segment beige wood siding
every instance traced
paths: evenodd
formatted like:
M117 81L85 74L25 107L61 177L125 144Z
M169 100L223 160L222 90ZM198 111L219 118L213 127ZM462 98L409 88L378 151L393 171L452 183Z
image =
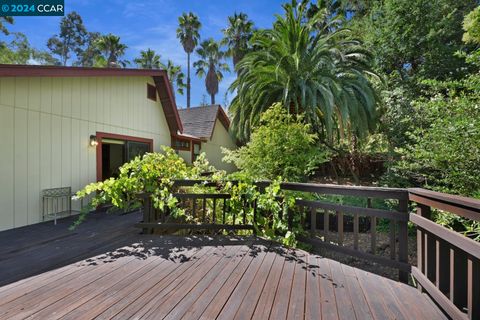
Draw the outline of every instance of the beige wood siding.
M0 230L41 222L41 190L48 188L71 186L74 192L96 179L96 149L89 146L89 136L98 132L104 132L153 139L155 151L159 151L161 145L170 145L170 133L160 103L146 99L146 82L153 84L153 80L148 77L132 77L32 78L21 77L17 78L0 78ZM79 209L79 204L73 202L74 209Z
M234 140L229 133L217 118L215 125L213 134L211 139L207 142L202 144L201 148L201 152L205 152L206 156L209 161L211 165L220 170L224 170L228 172L234 172L237 168L233 164L229 164L222 161L223 156L224 156L220 149L223 147L229 149L234 149L237 147Z

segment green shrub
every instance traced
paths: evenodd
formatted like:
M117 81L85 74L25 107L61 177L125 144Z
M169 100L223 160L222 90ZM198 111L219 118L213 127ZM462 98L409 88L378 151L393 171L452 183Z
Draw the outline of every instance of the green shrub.
M289 113L279 104L275 104L263 114L259 126L253 130L250 142L235 151L223 149L225 156L223 160L234 164L247 174L258 179L274 179L281 177L287 181L303 181L319 164L328 161L328 152L317 143L317 136L311 132L311 126L303 122L302 116L295 116Z

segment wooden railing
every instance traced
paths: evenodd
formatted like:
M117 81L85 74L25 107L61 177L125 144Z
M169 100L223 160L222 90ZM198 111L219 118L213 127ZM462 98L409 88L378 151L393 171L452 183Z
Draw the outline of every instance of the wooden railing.
M151 198L146 196L144 200L143 217L143 221L136 226L143 228L143 233L151 233L154 229L161 230L177 230L181 229L200 230L250 230L255 234L255 229L253 225L253 221L247 221L246 209L241 217L236 217L236 212L231 210L230 202L231 194L213 193L173 193L179 202L178 206L183 208L189 210L188 216L196 221L193 223L186 223L170 222L166 221L169 213L154 208ZM184 187L191 187L200 183L205 186L215 187L216 183L208 182L201 180L176 180L174 187L178 189ZM245 201L244 206L255 205L249 204ZM240 219L240 223L236 222Z
M420 289L424 290L454 319L480 319L480 243L437 224L431 220L432 216L432 208L448 212L471 220L480 221L480 201L472 199L421 189L409 189L409 199L417 204L416 213L410 213L410 219L417 227L417 251L418 259L417 266L412 268L412 274L418 282Z
M406 282L410 271L407 248L408 194L405 189L327 185L300 183L282 183L281 189L303 193L305 197L299 197L296 201L298 212L302 212L305 228L310 231L310 237L304 237L300 240L313 245L327 248L337 252L357 257L398 269L400 280ZM165 218L169 214L154 209L149 198L145 198L144 217L143 222L138 224L146 233L150 233L153 229L168 230L188 229L201 230L251 230L255 233L254 223L257 215L263 213L257 212L256 203L243 202L245 207L249 206L254 209L253 219L247 219L245 209L242 217L235 217L236 211L230 211L229 203L230 199L230 194L209 193L207 194L177 193L175 195L179 201L179 205L189 209L190 217L195 219L195 223L177 223L167 222ZM385 257L377 254L377 221L380 217L389 221L389 235L390 257ZM321 195L329 195L352 196L364 198L367 205L363 207L346 205L318 200L306 200L312 198L310 194ZM369 218L370 248L363 248L359 247L360 217ZM382 199L394 199L397 203L397 210L388 210L371 208L372 200L377 198ZM344 225L348 219L353 220L353 234L354 240L353 247L349 247L344 244ZM180 180L175 183L175 188L188 187L201 183L205 186L215 187L214 183L197 180ZM288 227L292 225L293 212L289 211L287 219ZM257 186L261 190L268 186L270 182L258 182ZM335 219L336 230L331 230L330 219ZM323 224L316 218L323 214ZM338 235L336 241L332 237L333 231ZM318 236L322 227L323 240Z
M283 183L281 189L321 195L330 195L351 196L362 199L366 199L364 207L341 204L318 200L311 200L297 199L296 203L307 216L308 225L304 225L310 232L310 236L300 239L304 242L334 251L381 264L399 270L399 279L403 282L407 282L410 269L408 261L408 192L404 189L329 185L298 183ZM387 257L377 254L377 222L379 218L388 220L390 257ZM370 248L360 248L359 243L360 216L369 219ZM353 247L347 247L344 243L344 233L345 221L348 216L353 222ZM396 208L391 210L372 208L373 199L396 200ZM336 230L332 230L331 222L334 218L336 222ZM323 227L319 235L319 226ZM323 239L318 236L323 235Z
M290 228L294 214L300 214L304 229L308 231L308 236L304 236L300 240L311 245L374 262L399 270L399 280L406 283L410 272L416 280L418 288L427 292L440 307L453 319L480 319L480 243L431 221L432 208L452 213L467 219L480 221L480 201L421 189L404 189L331 185L304 183L281 183L281 189L297 192L295 213L289 210L287 220ZM155 229L173 230L184 229L223 230L250 230L254 234L256 217L262 214L256 207L256 203L249 203L245 200L244 206L254 208L253 218L247 219L245 209L242 217L236 217L229 205L230 195L212 192L207 194L175 193L180 206L189 207L191 217L195 218L195 223L174 223L165 221L169 212L161 212L153 208L150 198L145 196L144 221L138 225L148 233ZM378 253L377 228L378 219L388 220L388 230L390 254L388 257ZM408 260L408 221L417 226L417 266L411 266ZM325 198L330 195L336 195L364 199L364 205L347 205ZM215 187L215 183L196 180L178 180L174 186L179 188L193 186L200 183L206 186ZM347 222L353 223L353 245L347 247L345 239ZM391 200L395 207L383 208L374 208L375 199ZM369 248L360 248L359 237L362 233L370 237ZM416 213L408 213L409 201L416 203ZM269 182L258 182L257 186L261 190L268 186ZM360 221L368 220L369 226L362 231Z

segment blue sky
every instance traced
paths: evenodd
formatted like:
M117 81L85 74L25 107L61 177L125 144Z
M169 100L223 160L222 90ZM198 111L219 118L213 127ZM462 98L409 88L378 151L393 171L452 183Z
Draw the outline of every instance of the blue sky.
M140 50L151 48L161 54L162 60L171 59L176 63L182 65L186 74L186 56L176 36L176 30L179 16L186 11L191 11L197 14L202 22L201 37L206 38L212 37L218 41L222 36L221 29L225 27L227 22L227 17L235 12L245 12L254 22L256 27L263 28L270 27L274 19L274 14L282 12L281 4L285 1L277 0L240 0L236 1L206 0L202 1L194 0L78 0L65 0L66 12L77 11L82 17L88 31L97 31L103 33L113 33L120 36L123 43L128 44L126 59L131 60L139 55ZM58 33L60 17L16 17L14 26L9 27L12 32L24 32L33 46L39 49L46 49L46 42L53 34ZM208 103L210 99L205 89L204 80L197 77L192 73L192 105L199 105L205 94ZM233 72L225 75L225 79L220 84L220 89L216 99L218 103L224 104L226 90L234 78ZM182 106L186 105L186 95L177 97L177 105Z

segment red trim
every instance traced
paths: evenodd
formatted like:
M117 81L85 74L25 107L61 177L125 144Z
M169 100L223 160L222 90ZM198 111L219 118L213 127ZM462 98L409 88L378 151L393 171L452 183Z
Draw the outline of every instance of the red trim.
M183 128L182 123L180 119L174 97L169 80L167 75L162 76L153 76L153 79L157 88L158 93L160 101L162 105L164 112L171 134L176 134L179 132L183 132Z
M105 138L116 139L120 140L140 142L149 144L150 148L150 152L153 152L153 139L149 139L130 136L124 135L107 133L101 132L97 132L96 135L98 143L96 147L96 153L97 181L102 181L102 139Z
M167 74L165 70L151 69L138 69L116 68L96 68L76 67L54 66L22 65L0 64L0 76L3 77L72 77L121 76L162 76L167 77Z

